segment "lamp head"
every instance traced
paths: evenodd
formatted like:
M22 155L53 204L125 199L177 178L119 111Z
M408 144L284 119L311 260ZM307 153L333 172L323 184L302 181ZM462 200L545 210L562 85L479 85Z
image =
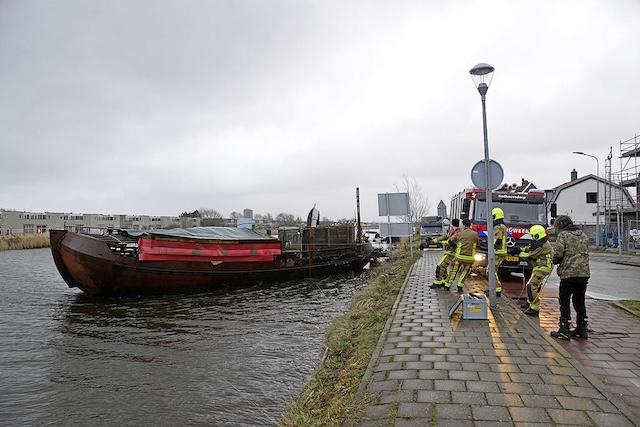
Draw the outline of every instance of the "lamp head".
M473 82L477 89L482 93L484 90L485 94L492 80L494 71L494 67L488 64L484 63L480 63L475 66L469 71Z

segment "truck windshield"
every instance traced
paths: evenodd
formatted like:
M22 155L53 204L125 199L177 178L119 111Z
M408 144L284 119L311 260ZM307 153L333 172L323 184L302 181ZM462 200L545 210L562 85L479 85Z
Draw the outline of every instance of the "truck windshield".
M527 225L540 224L546 225L546 217L544 204L519 203L507 202L498 203L492 202L492 208L499 207L503 210L505 215L504 222L507 224L523 224ZM475 205L474 214L474 220L480 222L487 222L486 204L483 200Z

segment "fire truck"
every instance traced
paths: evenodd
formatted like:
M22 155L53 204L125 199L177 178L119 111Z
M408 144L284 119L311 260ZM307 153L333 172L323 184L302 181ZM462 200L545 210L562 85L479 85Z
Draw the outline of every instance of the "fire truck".
M500 268L499 274L514 272L522 272L528 279L533 269L532 261L527 257L519 257L522 248L531 244L532 238L528 232L530 227L537 224L547 228L547 216L545 202L545 194L543 190L533 189L526 193L503 190L492 191L492 209L498 207L504 211L504 221L507 231L507 256ZM472 229L479 233L480 246L475 257L479 266L487 266L487 217L492 214L486 210L486 190L472 189L466 189L452 197L450 214L452 218L470 218Z

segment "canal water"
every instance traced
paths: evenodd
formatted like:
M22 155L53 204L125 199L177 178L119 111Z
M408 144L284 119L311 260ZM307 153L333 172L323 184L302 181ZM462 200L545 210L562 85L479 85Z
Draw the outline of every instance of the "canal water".
M362 278L338 278L297 281L227 290L212 293L138 299L109 299L90 297L66 286L56 270L49 249L0 251L0 426L62 425L67 426L132 426L151 425L266 426L275 424L285 406L295 398L313 370L322 352L324 334L331 321L344 312L354 292L364 284Z

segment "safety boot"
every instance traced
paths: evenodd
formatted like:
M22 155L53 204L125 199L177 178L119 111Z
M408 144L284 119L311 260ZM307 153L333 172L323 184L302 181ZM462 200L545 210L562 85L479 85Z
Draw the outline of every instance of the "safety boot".
M529 308L529 304L528 301L524 303L519 306L523 309L527 309Z
M457 288L457 292L459 293L463 293L464 292L464 288L462 286L458 286Z
M588 337L588 325L587 318L583 318L585 319L578 319L576 328L573 330L571 330L571 336L575 338L583 338L587 339Z
M436 289L443 288L444 286L444 284L440 283L434 283L428 287L431 289Z
M553 331L549 334L553 337L563 340L571 340L570 319L561 318L560 320L559 327L558 331Z

